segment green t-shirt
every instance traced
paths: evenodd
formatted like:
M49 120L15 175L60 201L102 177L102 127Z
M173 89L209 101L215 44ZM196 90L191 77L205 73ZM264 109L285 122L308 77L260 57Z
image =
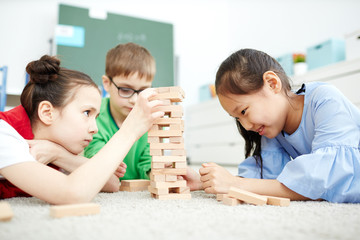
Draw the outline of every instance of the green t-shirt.
M148 173L151 169L151 159L147 135L147 132L138 140L133 145L123 161L126 163L127 167L125 175L119 180L140 179L149 179ZM93 139L88 146L84 149L84 157L90 158L96 154L111 138L119 129L114 120L110 112L109 98L103 98L101 106L100 113L96 121L97 121L98 132L94 134Z

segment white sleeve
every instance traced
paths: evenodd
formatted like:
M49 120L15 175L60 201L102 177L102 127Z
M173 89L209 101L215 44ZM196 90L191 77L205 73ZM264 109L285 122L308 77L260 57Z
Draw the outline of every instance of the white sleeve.
M31 155L29 150L29 146L25 139L11 126L5 121L0 119L0 169L9 166L19 163L30 161L36 161Z

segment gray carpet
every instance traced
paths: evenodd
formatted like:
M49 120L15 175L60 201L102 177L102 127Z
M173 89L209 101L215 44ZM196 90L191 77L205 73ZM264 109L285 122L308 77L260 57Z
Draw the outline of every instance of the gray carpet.
M47 239L51 240L60 239L88 239L182 239L257 239L275 240L284 239L360 239L360 204L333 204L325 202L291 202L289 207L240 205L233 207L224 205L216 200L214 195L206 194L202 191L192 192L192 200L157 200L150 198L149 192L122 192L110 194L99 193L93 202L101 204L101 214L90 216L69 217L58 219L52 219L49 214L49 205L40 200L33 198L15 198L8 200L13 210L15 217L9 222L0 222L0 240L17 239L38 240Z

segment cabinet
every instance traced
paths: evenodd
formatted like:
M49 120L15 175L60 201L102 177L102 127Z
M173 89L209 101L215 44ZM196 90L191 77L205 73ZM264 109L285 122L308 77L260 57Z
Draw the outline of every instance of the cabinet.
M244 142L236 127L235 120L224 111L217 98L212 100L193 105L187 107L185 113L185 141L187 153L190 163L195 163L214 162L224 165L236 165L244 160ZM341 62L313 70L304 75L298 76L292 78L293 85L293 89L298 89L303 83L315 81L327 82L334 85L360 109L360 94L358 89L360 89L360 59L353 59L355 60Z
M196 164L207 162L214 162L223 165L238 165L244 158L244 142L239 132L238 132L234 118L230 117L221 106L217 98L205 102L187 107L185 113L185 140L187 155L191 164L195 163Z

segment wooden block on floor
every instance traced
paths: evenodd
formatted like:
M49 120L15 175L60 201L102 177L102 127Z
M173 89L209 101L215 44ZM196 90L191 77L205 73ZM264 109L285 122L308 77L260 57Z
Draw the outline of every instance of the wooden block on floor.
M51 216L55 218L59 218L69 216L76 216L91 215L100 213L100 205L95 203L81 203L83 204L79 204L59 205L51 206L50 209L50 216Z
M290 200L289 198L285 198L269 196L264 196L267 197L267 203L268 205L281 206L286 207L284 206L289 206L290 204Z
M222 202L226 205L231 206L235 206L241 203L241 201L235 198L229 197L231 196L225 195L227 196L223 196Z
M147 190L147 188L150 184L150 180L142 179L135 179L133 180L122 180L121 183L120 187L120 191L130 191L128 192L142 191Z
M234 187L230 187L228 194L229 196L240 200L246 203L257 205L265 205L267 202L267 197L257 194L240 189Z
M165 195L158 195L151 193L151 196L154 198L161 200L174 200L178 199L181 200L186 200L191 199L191 194L189 193L181 194L173 193Z
M222 201L225 195L226 196L228 195L226 194L216 194L216 200L218 201Z
M13 212L9 203L4 201L1 201L0 204L0 221L9 221L11 220L13 216Z

